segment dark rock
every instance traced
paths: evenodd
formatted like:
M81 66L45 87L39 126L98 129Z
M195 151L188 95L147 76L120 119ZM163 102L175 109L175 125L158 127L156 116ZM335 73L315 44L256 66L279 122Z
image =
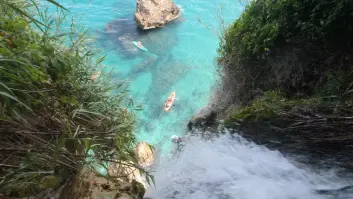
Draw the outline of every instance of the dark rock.
M315 192L319 194L330 195L336 195L344 193L353 193L353 187L351 184L350 186L346 186L338 189L325 189L315 190Z
M130 184L126 183L124 184L122 184L119 189L122 191L130 191L131 187Z
M212 126L216 124L217 113L216 113L214 109L209 106L207 106L199 110L199 111L189 122L187 125L189 131L193 129L195 127L200 128L204 128Z
M143 185L139 182L135 180L132 180L131 185L132 188L131 192L135 195L136 195L138 199L142 199L144 195L146 190L145 189Z
M118 197L116 197L114 198L121 199L133 199L131 196L125 193L121 193L121 195L120 193Z

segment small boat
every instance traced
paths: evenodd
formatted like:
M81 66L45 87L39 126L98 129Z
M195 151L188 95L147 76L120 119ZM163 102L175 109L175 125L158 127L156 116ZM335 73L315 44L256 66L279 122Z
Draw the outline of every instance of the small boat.
M137 47L142 50L147 51L148 51L146 47L145 49L145 47L141 45L140 47L138 44L139 43L135 41L131 42Z
M176 92L175 91L171 93L164 105L164 111L169 111L172 106L176 96Z

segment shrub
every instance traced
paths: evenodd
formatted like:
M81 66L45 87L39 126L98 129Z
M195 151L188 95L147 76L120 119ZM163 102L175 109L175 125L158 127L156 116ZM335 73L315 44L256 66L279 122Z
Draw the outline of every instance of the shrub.
M85 158L89 150L93 150L97 160L117 162L130 161L137 162L131 148L135 142L135 137L132 132L134 123L133 106L125 102L126 86L121 82L113 82L103 73L96 79L92 78L102 67L101 63L105 57L94 58L98 54L85 46L85 33L72 26L70 32L65 34L59 32L63 17L55 19L38 8L36 4L25 1L7 1L1 0L0 9L0 132L0 193L11 196L23 196L40 191L45 187L51 187L58 183L85 164ZM33 10L36 10L36 16L40 19L34 19ZM55 1L49 1L60 7ZM51 179L49 184L42 184Z
M300 99L287 100L280 92L276 91L268 91L264 93L264 96L254 100L252 102L250 105L241 107L234 110L231 117L231 121L237 121L240 123L247 120L258 121L265 120L275 116L281 111L288 110L296 106L312 105L314 106L320 104L322 100L320 98Z
M241 17L232 24L224 31L220 42L218 62L222 70L223 82L227 87L237 87L231 97L243 104L250 102L256 95L253 91L258 90L264 91L278 89L285 95L289 97L299 94L304 95L312 95L326 82L329 74L337 71L352 73L352 47L353 22L353 2L349 0L330 1L326 0L257 0L251 2L246 8Z

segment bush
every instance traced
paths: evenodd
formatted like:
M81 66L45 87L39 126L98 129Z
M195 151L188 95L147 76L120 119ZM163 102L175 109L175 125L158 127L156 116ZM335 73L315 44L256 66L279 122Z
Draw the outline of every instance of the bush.
M353 7L353 2L349 0L329 1L316 0L312 1L304 0L257 0L250 3L246 8L240 18L227 29L221 42L219 51L221 58L226 58L233 53L237 53L244 59L270 51L274 46L283 45L299 35L304 39L332 45L338 39L348 47L351 40L349 37L337 38L338 35L343 36L348 36L353 32L352 25L353 16L351 14Z
M54 186L81 167L85 162L86 155L89 150L93 150L97 160L120 162L125 161L137 162L131 148L135 142L135 137L132 132L134 123L133 108L131 104L125 104L126 87L124 83L113 82L102 73L96 80L94 76L102 67L101 63L105 58L99 56L95 59L96 53L85 47L85 32L79 31L71 25L71 32L64 34L59 32L63 17L54 19L41 10L37 10L36 15L40 19L35 19L31 13L38 8L35 4L24 1L1 1L0 8L0 132L0 179L0 193L10 196L24 196L40 191L45 187ZM49 184L42 184L52 178ZM71 41L67 45L67 37Z
M257 0L250 3L246 8L241 17L237 20L224 31L220 42L218 62L221 67L225 84L229 87L237 87L233 93L232 100L245 104L251 101L256 95L253 91L259 90L264 91L278 89L285 95L289 97L297 95L313 95L327 81L328 75L338 71L345 73L352 73L352 49L353 19L353 2L349 0L330 1L326 0Z
M231 117L229 122L234 122L234 121L240 125L243 121L260 121L264 120L269 119L276 116L279 112L284 110L288 110L296 106L300 106L311 105L315 106L321 103L322 100L319 98L301 99L289 100L284 97L280 92L276 91L268 91L264 93L264 96L254 100L252 102L250 105L241 107L234 110Z

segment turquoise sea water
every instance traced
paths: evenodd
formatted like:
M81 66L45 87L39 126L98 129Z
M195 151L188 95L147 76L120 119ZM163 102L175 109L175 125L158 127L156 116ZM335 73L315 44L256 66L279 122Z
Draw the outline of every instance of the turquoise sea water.
M106 71L114 70L114 78L121 78L130 80L130 94L135 104L143 104L144 110L137 113L139 121L136 131L139 140L147 142L156 146L166 155L171 147L170 136L175 135L182 135L191 116L208 103L213 87L217 81L216 67L214 62L216 57L219 40L216 34L199 23L198 18L207 26L213 27L216 32L220 30L220 20L217 16L221 14L226 24L232 23L239 16L244 7L238 0L177 0L173 1L183 10L181 17L163 28L146 32L137 30L133 17L136 6L136 0L87 0L64 0L59 2L69 9L77 21L88 28L88 35L94 39L94 47L102 48L107 57L104 62ZM163 112L163 105L168 96L175 90L178 100L174 102L175 106L168 112ZM139 41L150 51L145 52L138 49L132 44L132 40Z

